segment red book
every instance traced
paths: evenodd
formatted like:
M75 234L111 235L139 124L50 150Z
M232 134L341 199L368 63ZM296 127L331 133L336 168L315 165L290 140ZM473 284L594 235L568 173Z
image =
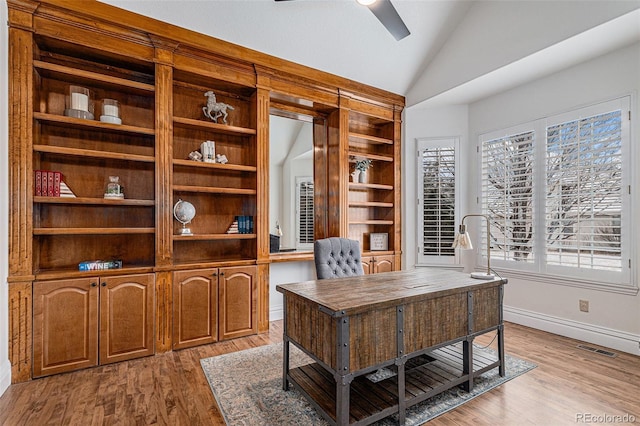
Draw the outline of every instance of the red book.
M54 193L54 172L50 171L47 171L47 196L52 197Z
M41 170L37 170L33 173L35 174L34 187L35 192L35 196L42 196L42 172Z
M56 197L60 197L60 184L62 180L62 176L61 172L53 172L54 176L53 189L53 196Z

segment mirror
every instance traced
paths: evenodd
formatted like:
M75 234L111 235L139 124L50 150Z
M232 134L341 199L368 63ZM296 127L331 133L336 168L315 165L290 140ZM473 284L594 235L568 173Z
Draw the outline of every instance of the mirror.
M269 229L271 236L271 252L312 251L314 238L313 220L314 222L313 196L314 192L313 119L302 116L296 119L286 117L270 115L270 125L269 218Z

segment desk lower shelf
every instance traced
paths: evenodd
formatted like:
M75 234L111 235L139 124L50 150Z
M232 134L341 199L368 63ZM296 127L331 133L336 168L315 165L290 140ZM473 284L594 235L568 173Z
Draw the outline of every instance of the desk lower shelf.
M458 343L407 360L405 367L405 401L407 407L424 401L453 387L463 384L469 380L469 375L463 372L463 357L462 344ZM361 424L369 424L398 412L398 375L394 375L378 382L370 381L366 375L355 377L350 387L349 423L354 425ZM298 389L325 418L335 423L336 401L336 382L331 373L317 363L312 363L290 370L288 379ZM497 355L474 349L473 358L473 376L477 376L501 364ZM391 369L395 371L395 367L386 367Z

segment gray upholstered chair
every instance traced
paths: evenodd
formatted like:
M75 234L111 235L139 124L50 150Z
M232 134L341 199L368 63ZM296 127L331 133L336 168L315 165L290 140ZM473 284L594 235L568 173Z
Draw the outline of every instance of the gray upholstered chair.
M364 275L361 257L359 242L345 238L331 237L325 239L317 240L314 244L314 256L317 275L317 279L324 279Z

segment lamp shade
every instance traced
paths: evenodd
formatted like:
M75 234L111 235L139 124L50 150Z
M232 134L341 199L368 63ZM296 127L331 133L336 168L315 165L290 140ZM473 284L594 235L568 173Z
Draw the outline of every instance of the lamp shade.
M466 232L457 233L452 244L452 248L458 248L468 250L474 249L468 232L464 231Z

